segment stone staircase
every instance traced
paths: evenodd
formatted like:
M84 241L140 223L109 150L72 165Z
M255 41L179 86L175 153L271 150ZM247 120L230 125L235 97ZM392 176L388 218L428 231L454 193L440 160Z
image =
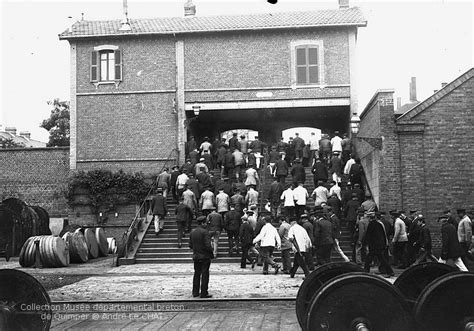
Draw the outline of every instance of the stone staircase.
M176 204L172 199L168 198L168 207L170 215L165 218L164 230L157 236L154 233L154 224L150 225L138 250L136 256L136 263L192 263L192 251L189 247L189 234L186 234L183 240L182 248L178 248L177 239L177 225L174 217L175 213ZM240 263L240 256L228 256L229 247L228 238L226 233L221 233L219 241L217 262L229 263ZM351 256L350 233L342 223L342 234L340 240L340 244L341 248L350 259ZM265 175L266 179L260 191L260 199L266 199L272 180L268 172ZM306 181L304 185L310 195L314 188L313 177L310 168L306 168ZM333 261L344 261L333 249L331 259ZM281 262L281 252L275 249L274 256L277 262ZM291 176L287 176L287 182L291 183ZM258 172L262 178L263 169ZM310 207L314 203L310 200ZM194 221L193 228L197 226Z

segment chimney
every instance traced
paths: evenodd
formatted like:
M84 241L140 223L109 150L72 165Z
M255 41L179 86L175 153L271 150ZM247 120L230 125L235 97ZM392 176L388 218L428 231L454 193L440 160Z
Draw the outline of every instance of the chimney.
M411 77L411 81L409 87L410 102L417 102L416 89L416 77Z
M401 100L402 102L401 97L397 97L397 109L400 109L401 107Z
M196 13L196 7L192 2L192 0L187 0L187 1L184 5L184 13L185 17L194 17Z
M349 0L338 0L340 10L341 9L349 8Z
M120 31L130 31L131 29L128 17L128 5L127 0L123 0L123 17L121 22L121 26L119 30Z
M16 127L6 127L5 130L5 132L9 133L15 136L16 136L17 131Z
M441 84L441 88L443 88L447 85L449 84L445 82L442 82Z
M31 139L31 133L28 131L20 131L20 136L25 137L23 138Z

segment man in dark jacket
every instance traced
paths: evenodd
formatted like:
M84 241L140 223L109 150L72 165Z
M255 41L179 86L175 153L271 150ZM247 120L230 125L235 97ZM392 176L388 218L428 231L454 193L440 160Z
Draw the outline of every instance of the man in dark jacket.
M280 158L281 159L278 159L275 165L275 174L277 178L280 183L284 184L287 176L288 174L288 165L286 161L284 159L284 154L282 154Z
M175 210L177 226L178 234L178 248L182 248L182 238L184 234L185 228L187 224L190 224L193 216L193 212L191 208L186 204L184 204L182 200L181 203L177 206Z
M316 158L311 170L312 174L313 172L313 177L314 185L315 187L319 186L317 184L320 180L324 182L328 181L328 171L326 165L322 163L320 158Z
M348 226L351 233L351 237L354 234L357 217L357 211L360 207L360 203L356 193L352 193L352 199L345 205L343 213L346 221L348 222Z
M237 132L233 132L233 134L232 138L230 138L228 142L230 151L233 152L237 149L240 149L240 144L237 137L238 133Z
M430 231L428 227L426 227L424 216L420 215L415 219L418 224L419 231L417 241L415 241L414 246L415 251L417 254L415 261L413 264L414 265L424 262L429 259L433 262L438 262L438 260L432 253L432 244Z
M239 237L241 245L242 250L241 263L241 268L246 268L247 259L252 265L253 269L256 262L256 258L250 257L249 252L253 245L254 231L252 227L249 223L246 217L242 216L242 223L239 230Z
M280 215L280 199L282 194L284 190L284 185L275 179L274 180L270 186L267 199L271 206L271 213L275 218L279 213Z
M300 217L301 221L301 225L307 232L312 244L312 247L308 247L308 248L305 255L305 262L309 269L311 271L315 269L314 256L315 255L314 251L314 247L316 243L315 241L313 224L309 221L308 216L307 214L302 214Z
M342 159L340 157L338 152L334 152L332 158L330 159L329 170L330 175L331 173L332 178L335 182L340 183L341 181L343 167L342 163Z
M382 269L386 274L383 276L387 278L395 276L393 270L386 259L384 252L388 246L388 240L385 228L382 222L376 219L374 214L374 216L369 216L369 223L367 227L366 233L362 241L362 245L368 246L369 251L366 257L365 264L364 268L366 272L370 272L370 265L372 262L374 257L376 257L381 265Z
M163 195L163 189L158 187L157 193L153 198L151 204L151 212L153 216L154 225L155 231L155 235L157 235L163 230L164 224L164 218L167 213L167 204L166 200Z
M209 232L205 227L207 217L201 216L197 220L199 226L190 233L189 246L193 251L194 268L193 287L192 293L194 297L209 298L213 296L208 293L209 274L209 270L212 258L214 257L211 245Z
M441 222L442 220L441 233L442 244L441 251L441 260L445 263L453 264L461 271L468 271L461 258L463 252L457 236L457 230L451 219L446 215L440 218Z
M302 164L301 163L301 159L297 158L296 158L291 169L291 173L293 181L293 183L302 182L300 183L305 183L306 175L305 170Z
M173 198L174 199L177 204L179 200L176 184L177 180L177 178L180 174L179 167L176 165L172 167L172 170L170 180L170 187Z
M300 137L299 138L299 133L295 133L295 137L296 136L293 140L293 144L295 152L295 157L300 159L300 161L303 157L303 149L305 145L305 144L304 140Z
M330 263L331 252L334 242L333 237L334 239L333 227L332 223L328 219L324 217L319 217L314 224L314 237L316 249L316 254L319 265Z
M223 220L221 214L217 213L217 212L214 207L211 213L207 216L208 220L208 227L210 236L213 240L213 252L214 258L217 258L218 247L219 237L221 232L223 228Z
M225 214L224 219L224 228L226 229L229 241L229 256L232 256L234 249L237 254L239 253L239 234L241 219L241 213L236 210L232 205L229 211Z
M228 149L224 157L224 163L223 176L230 178L234 178L234 172L233 174L234 168L234 158L230 149Z
M202 191L202 187L199 183L195 178L194 175L190 174L189 177L189 178L186 183L187 188L192 191L198 200L201 195Z

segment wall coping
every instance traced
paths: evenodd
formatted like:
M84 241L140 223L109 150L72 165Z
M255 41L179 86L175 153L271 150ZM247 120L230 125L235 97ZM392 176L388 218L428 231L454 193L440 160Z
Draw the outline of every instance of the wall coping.
M374 105L376 101L380 100L379 99L378 97L380 94L387 93L395 93L395 90L392 88L388 89L381 89L377 90L367 105L364 109L359 116L362 119Z
M8 148L4 148L0 149L0 153L2 151L44 151L63 150L68 150L71 148L68 146L60 146L56 147L28 147Z

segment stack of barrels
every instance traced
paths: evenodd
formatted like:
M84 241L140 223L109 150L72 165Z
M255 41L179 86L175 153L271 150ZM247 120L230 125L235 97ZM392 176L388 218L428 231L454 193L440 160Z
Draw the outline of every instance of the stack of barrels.
M96 228L82 228L74 225L68 226L61 232L60 236L33 236L27 239L21 250L19 260L21 266L26 267L30 267L35 264L36 252L39 249L40 262L43 267L64 267L68 266L70 262L77 263L86 263L89 259L93 259L107 255L111 249L114 253L112 245L115 245L115 239L111 238L106 238L104 230L100 227ZM39 245L35 242L39 241Z

